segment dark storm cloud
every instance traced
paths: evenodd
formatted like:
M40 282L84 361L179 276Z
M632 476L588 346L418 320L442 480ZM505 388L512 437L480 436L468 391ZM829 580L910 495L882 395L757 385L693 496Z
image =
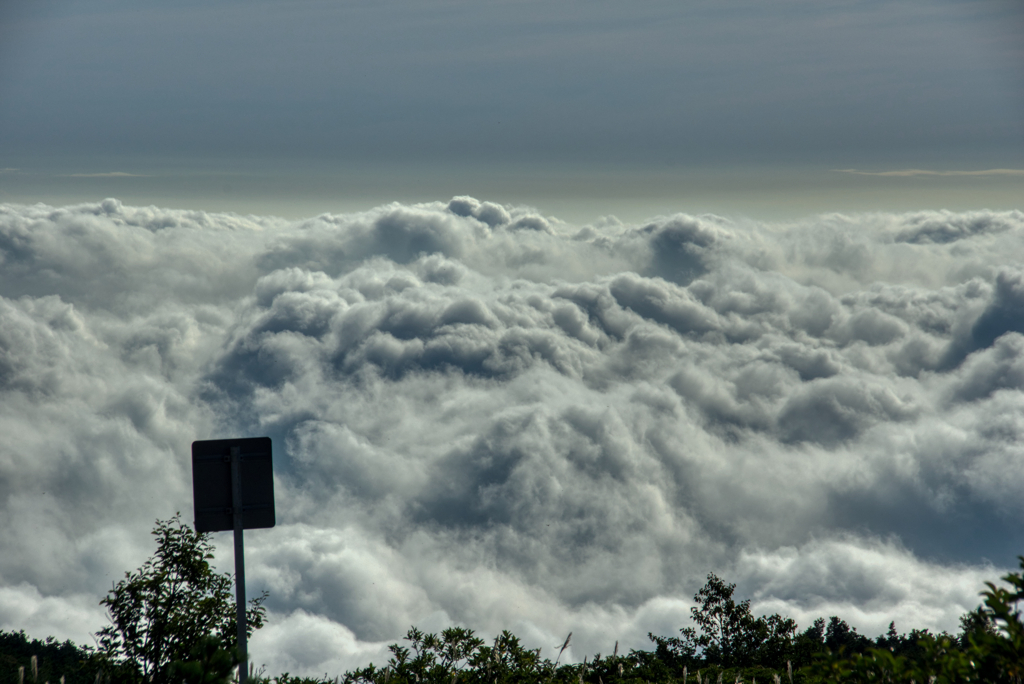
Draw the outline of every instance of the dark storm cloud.
M576 227L530 209L459 197L445 203L385 205L356 215L324 215L298 222L98 203L63 208L0 206L0 417L5 553L0 564L0 621L4 627L31 625L75 638L104 624L96 603L109 582L147 556L149 521L189 508L188 443L195 438L267 433L275 439L279 526L247 537L250 583L270 591L271 625L252 645L274 671L318 672L363 664L414 623L434 630L456 622L489 633L508 627L545 649L573 631L580 658L615 643L642 648L646 632L668 633L688 622L688 599L710 570L737 582L759 609L785 612L803 621L839 613L870 634L897 624L952 629L984 585L1019 552L1024 423L1024 337L1018 327L1024 219L1019 212L827 215L792 224L737 222L714 216L672 215L629 226L612 220Z

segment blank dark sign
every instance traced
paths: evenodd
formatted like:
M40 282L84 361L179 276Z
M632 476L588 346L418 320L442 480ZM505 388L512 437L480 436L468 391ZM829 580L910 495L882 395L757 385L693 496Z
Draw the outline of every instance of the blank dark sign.
M271 439L267 437L196 441L192 443L192 457L195 528L197 532L234 530L230 455L232 447L239 447L242 489L243 529L274 527L276 520L275 515Z

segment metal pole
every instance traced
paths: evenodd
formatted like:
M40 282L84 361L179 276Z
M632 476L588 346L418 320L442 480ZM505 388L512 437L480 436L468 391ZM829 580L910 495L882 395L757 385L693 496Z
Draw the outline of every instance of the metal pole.
M239 684L246 684L248 664L247 651L247 628L245 608L245 588L243 538L242 488L241 475L241 460L240 447L232 446L231 452L232 496L234 532L234 556L235 564L239 663L238 668L238 678Z

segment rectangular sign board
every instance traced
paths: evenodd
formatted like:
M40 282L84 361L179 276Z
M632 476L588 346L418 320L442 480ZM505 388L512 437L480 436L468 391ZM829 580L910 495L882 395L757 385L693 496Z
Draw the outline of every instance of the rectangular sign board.
M195 528L197 532L234 530L231 459L232 448L238 448L242 496L242 528L247 529L274 527L276 520L275 514L271 439L267 437L196 441L192 443L192 458Z

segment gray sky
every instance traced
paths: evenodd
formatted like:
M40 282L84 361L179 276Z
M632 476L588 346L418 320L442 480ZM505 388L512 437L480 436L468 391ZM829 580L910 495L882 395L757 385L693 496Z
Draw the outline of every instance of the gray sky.
M321 200L347 194L366 199L424 200L464 192L500 194L503 201L548 201L574 192L573 183L600 187L596 195L644 196L644 185L697 202L709 192L687 192L686 170L746 169L747 178L732 181L740 195L763 192L774 169L814 167L785 188L788 194L821 172L854 167L870 170L1024 168L1024 8L1007 1L693 2L320 2L213 2L158 5L100 0L71 3L13 1L0 13L0 167L16 168L28 177L0 179L0 197L21 201L47 195L100 199L105 195L161 200L160 193L120 179L56 180L62 174L115 172L157 175L165 194L198 197L188 178L205 172L206 207L229 187L250 202L269 195L251 176L261 175L282 199L299 192ZM986 190L997 198L984 206L1009 208L1007 197L1021 187L990 179ZM554 179L531 191L529 176L554 167ZM319 191L293 174L335 179ZM837 191L860 192L849 178L834 178ZM887 185L908 192L905 182L889 179Z

